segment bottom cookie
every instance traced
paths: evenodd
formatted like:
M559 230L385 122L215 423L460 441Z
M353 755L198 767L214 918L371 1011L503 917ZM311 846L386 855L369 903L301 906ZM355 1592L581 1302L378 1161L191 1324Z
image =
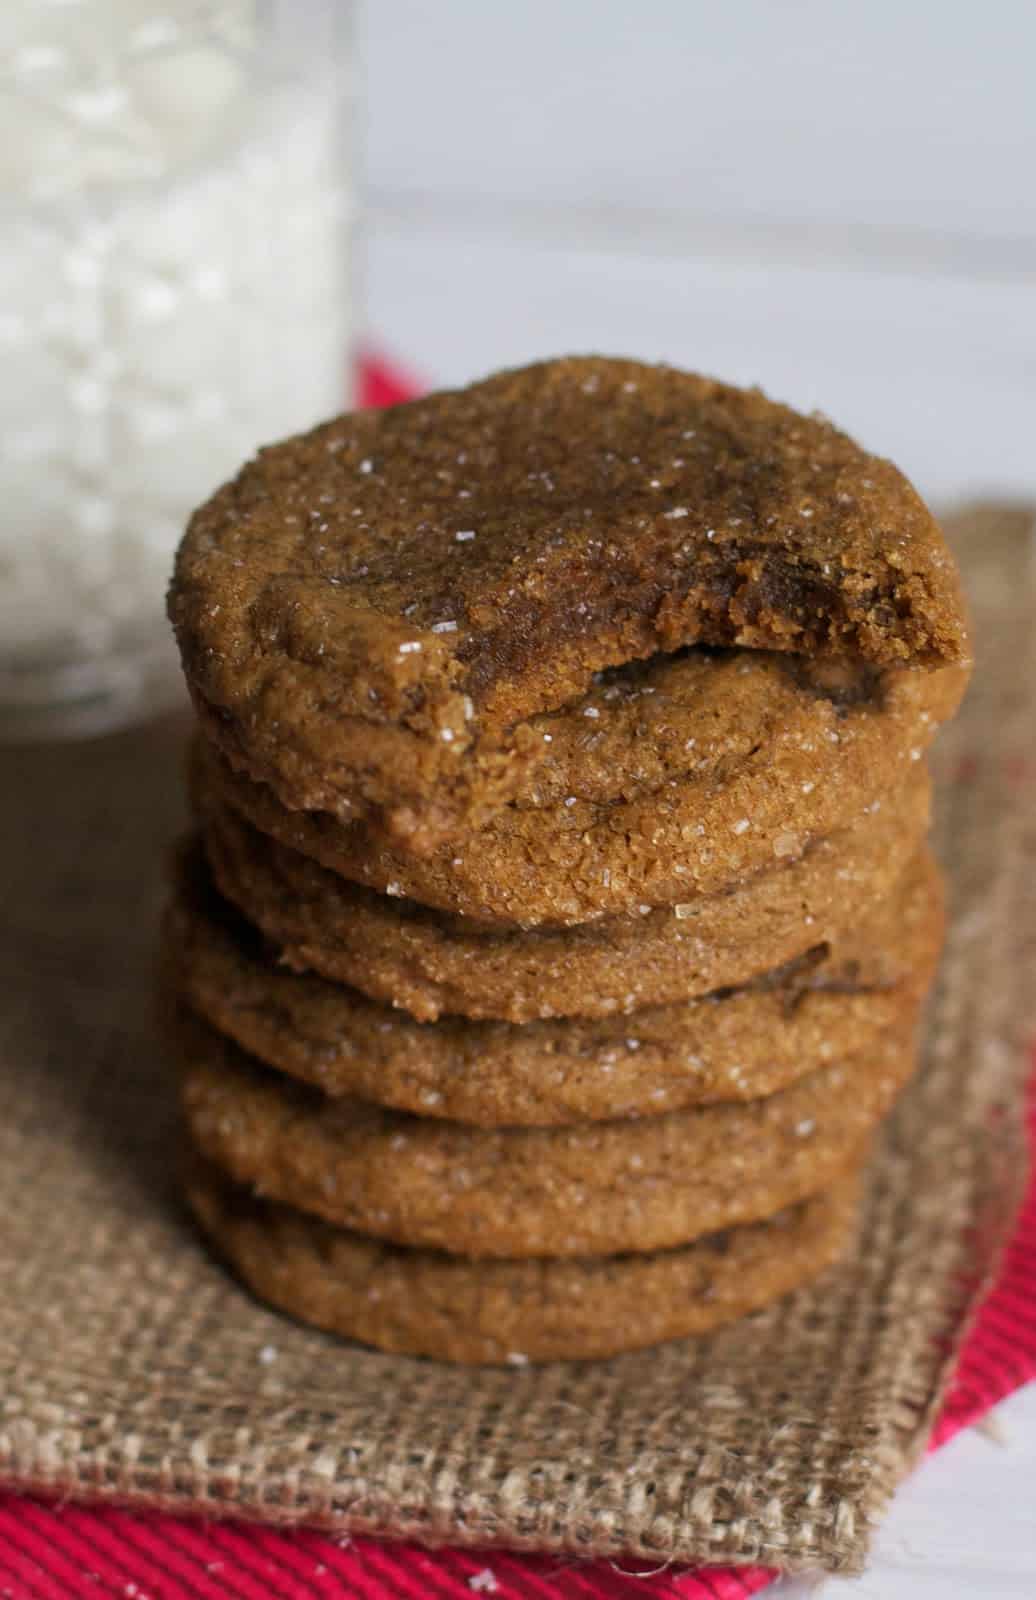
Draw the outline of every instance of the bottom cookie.
M710 1330L768 1304L808 1281L841 1256L853 1235L858 1191L857 1176L843 1178L829 1190L762 1222L732 1228L672 1250L609 1257L474 1261L434 1251L396 1246L344 1230L275 1202L257 1200L198 1158L188 1170L187 1199L200 1224L220 1254L259 1298L303 1321L385 1351L471 1364L601 1358Z

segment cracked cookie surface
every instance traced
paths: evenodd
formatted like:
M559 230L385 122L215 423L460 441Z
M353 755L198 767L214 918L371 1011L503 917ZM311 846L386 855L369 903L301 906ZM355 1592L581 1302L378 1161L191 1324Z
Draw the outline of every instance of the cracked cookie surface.
M916 763L903 789L853 827L816 842L797 861L751 877L732 891L629 917L606 918L571 928L498 929L437 912L354 885L310 859L257 832L240 814L206 790L202 818L206 852L219 890L265 934L286 964L351 986L429 1022L444 1012L519 1023L556 1016L605 1016L699 996L719 987L744 983L842 932L893 891L918 849L929 818L930 782L923 763Z
M179 856L174 897L164 921L164 961L169 983L183 1002L258 1059L333 1096L349 1095L417 1114L485 1126L546 1125L661 1113L693 1104L757 1098L774 1092L823 1063L857 1057L916 1007L931 978L942 934L943 906L939 874L927 851L916 858L889 899L830 946L821 946L738 989L724 990L681 1004L643 1009L630 1016L508 1024L446 1016L427 1024L319 977L287 971L259 934L214 891L199 845L193 841Z
M862 1159L874 1131L916 1063L913 1016L857 1059L823 1067L776 1094L752 1102L717 1104L647 1118L550 1128L476 1128L399 1113L349 1098L332 1098L262 1066L193 1015L182 1015L172 1029L184 1112L191 1139L206 1158L254 1191L363 1234L471 1257L581 1256L674 1247L721 1228L760 1220L827 1187Z
M535 775L544 747L528 720L584 696L598 672L695 644L836 656L877 666L941 666L967 660L966 630L956 569L936 524L911 486L891 464L866 453L824 420L799 415L761 395L667 368L591 356L546 362L382 412L352 414L263 451L193 516L178 555L168 603L199 717L234 765L273 787L287 807L358 818L419 853L488 819Z
M362 823L342 824L327 813L289 811L271 789L234 770L207 739L195 741L191 782L214 789L260 829L344 876L378 891L499 925L566 925L719 893L752 873L800 857L814 839L853 824L903 784L911 762L921 760L939 725L955 712L966 679L963 669L877 673L858 664L811 662L767 652L686 652L611 673L577 704L530 724L550 745L534 776L486 826L421 856L393 847Z

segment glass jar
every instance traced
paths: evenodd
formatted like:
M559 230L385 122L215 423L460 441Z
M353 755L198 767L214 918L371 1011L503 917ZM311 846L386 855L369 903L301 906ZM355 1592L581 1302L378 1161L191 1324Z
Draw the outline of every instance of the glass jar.
M136 718L176 694L177 675L163 600L174 549L189 512L261 444L330 416L348 402L350 9L341 0L2 0L0 21L0 488L0 735L11 737L94 731Z

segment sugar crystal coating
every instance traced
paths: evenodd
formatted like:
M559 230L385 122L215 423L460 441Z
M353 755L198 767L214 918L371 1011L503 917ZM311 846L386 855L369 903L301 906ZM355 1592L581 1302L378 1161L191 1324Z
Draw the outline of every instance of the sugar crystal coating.
M500 809L543 750L526 723L586 691L596 671L697 643L849 657L879 666L948 664L967 658L967 641L957 579L937 526L904 477L830 426L747 391L665 367L590 356L543 363L380 413L353 414L263 451L191 519L170 589L170 608L195 701L210 733L238 765L275 787L287 806L365 816L418 849ZM471 520L458 527L454 508L462 488ZM434 631L444 616L457 622L455 632Z

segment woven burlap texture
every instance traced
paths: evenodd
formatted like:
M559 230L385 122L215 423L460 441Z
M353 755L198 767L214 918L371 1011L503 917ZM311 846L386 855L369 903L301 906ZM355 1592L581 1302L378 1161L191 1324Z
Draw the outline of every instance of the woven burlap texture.
M1019 1090L1036 944L1036 777L1033 766L1036 649L1031 516L1017 509L987 507L950 520L974 608L979 666L963 715L940 741L937 846L950 874L952 929L928 1020L924 1070L899 1106L877 1153L854 1255L811 1288L719 1335L595 1364L470 1371L373 1353L301 1328L255 1304L205 1252L183 1213L175 1191L175 1115L151 1017L152 951L162 889L161 851L179 826L183 721L90 744L2 753L0 979L0 1480L29 1490L446 1542L668 1559L853 1570L862 1564L875 1515L922 1446L960 1338L1010 1225L1024 1173Z

